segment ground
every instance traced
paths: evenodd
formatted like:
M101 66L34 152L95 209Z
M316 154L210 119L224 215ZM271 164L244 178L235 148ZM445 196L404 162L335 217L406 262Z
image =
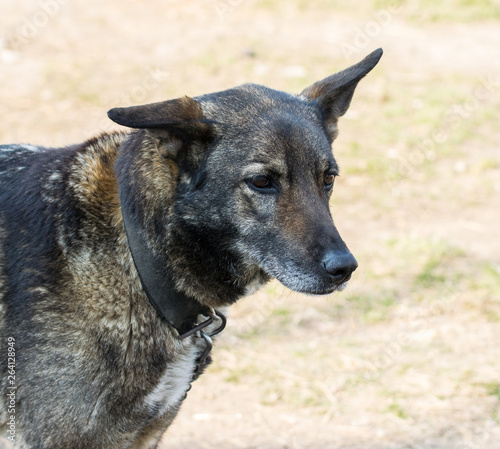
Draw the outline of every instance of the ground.
M220 0L185 2L177 0L132 1L0 0L0 141L60 145L82 141L97 132L115 129L104 114L112 107L132 105L224 89L247 81L293 92L355 62L379 46L385 50L381 62L359 86L348 114L342 120L334 151L342 169L331 204L336 225L360 263L347 291L326 297L310 297L293 293L274 283L232 308L228 328L217 341L213 365L194 385L176 421L164 437L161 448L177 449L342 449L498 449L500 445L500 211L500 168L498 112L500 107L500 5L498 0L388 1Z

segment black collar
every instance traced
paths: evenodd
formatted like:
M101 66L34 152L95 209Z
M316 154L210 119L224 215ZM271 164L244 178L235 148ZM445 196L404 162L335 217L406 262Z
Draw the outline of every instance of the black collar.
M160 258L152 253L148 246L142 227L137 218L136 214L131 213L131 203L124 200L123 190L120 188L120 196L121 208L124 226L133 261L138 273L143 288L150 302L160 317L177 331L179 339L185 338L208 326L218 317L223 319L223 326L226 319L217 311L201 304L195 299L186 295L175 288L175 282L171 274ZM203 315L209 318L198 325L197 323L199 315Z

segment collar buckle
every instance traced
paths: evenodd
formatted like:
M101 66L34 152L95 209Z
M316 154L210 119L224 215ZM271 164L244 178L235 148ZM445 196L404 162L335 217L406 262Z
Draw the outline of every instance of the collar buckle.
M225 316L219 311L215 309L211 309L211 311L207 312L208 319L200 323L183 333L178 333L178 338L182 340L202 330L210 325L217 320L221 320L220 326L208 334L204 332L202 334L212 337L216 335L221 332L225 328L227 320Z

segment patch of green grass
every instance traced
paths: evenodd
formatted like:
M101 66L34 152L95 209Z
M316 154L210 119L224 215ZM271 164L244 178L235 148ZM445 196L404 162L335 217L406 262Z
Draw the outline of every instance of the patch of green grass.
M373 7L378 9L397 8L394 13L404 17L404 18L421 22L434 22L443 21L450 22L452 21L469 22L485 20L500 20L500 3L496 0L446 0L438 2L431 0L373 0Z
M225 377L225 381L231 383L239 383L241 378L241 373L233 371L232 371Z
M436 284L443 284L446 280L446 276L438 271L442 266L444 262L444 258L440 255L430 254L429 259L422 268L421 272L417 275L415 280L415 284L427 288L433 287Z
M261 397L261 403L264 405L274 405L278 403L282 403L295 409L300 408L306 408L313 407L317 409L321 408L325 409L329 407L330 403L326 397L324 391L312 382L295 381L286 383L286 385L281 382L270 382L263 391Z
M402 419L404 419L408 418L408 415L400 405L396 403L391 403L387 408L387 412L391 413Z
M274 12L281 11L285 8L295 9L302 12L310 10L335 11L337 12L342 11L348 11L351 9L346 3L339 0L319 0L312 2L305 0L293 0L284 2L268 0L259 0L257 3L257 7L261 9ZM369 3L367 6L370 7Z
M493 396L497 398L500 402L500 382L490 382L488 383L480 385L486 390L486 392L489 396Z
M461 276L460 269L462 268L457 269L457 262L466 255L463 250L451 245L444 240L435 238L406 236L401 238L391 239L386 244L393 249L399 256L401 263L409 267L408 272L414 276L413 281L413 288L414 292L424 289L436 288L448 282L454 282Z
M344 307L350 308L350 314L359 317L364 323L375 323L383 321L389 317L392 306L396 303L397 298L397 292L390 290L381 290L370 293L346 293L345 296L346 305Z
M267 295L271 296L275 296L279 293L280 289L280 285L275 281L270 283L265 286L265 291Z
M235 383L237 384L242 382L242 379L246 377L260 376L261 374L256 366L251 363L249 363L244 366L235 367L230 369L226 372L225 377L224 376L226 382Z
M490 263L486 263L477 268L477 272L470 276L467 288L474 293L474 301L469 304L469 306L479 309L484 316L491 322L500 322L500 266Z
M365 92L363 96L357 96L351 109L356 113L349 120L340 123L340 135L338 144L334 144L334 153L337 145L342 171L345 175L353 174L366 176L375 181L402 180L417 175L434 180L437 171L436 160L461 157L468 143L476 139L478 126L486 127L483 133L487 135L496 133L487 124L494 123L493 118L486 118L499 106L492 101L482 101L470 114L467 118L457 115L456 108L461 110L472 97L477 80L466 76L451 74L441 76L432 83L402 82L397 77L378 87L377 73L372 75L372 89ZM375 146L370 132L361 133L356 132L356 128L361 126L366 129L377 129L377 137ZM378 105L384 116L363 112L374 105ZM392 156L387 157L392 151Z
M293 356L296 358L300 358L302 359L307 357L310 356L311 351L307 348L299 348L301 349L297 349L293 352Z
M275 329L274 335L278 334L279 335L281 334L281 330L290 324L294 316L294 312L289 308L281 306L276 306L278 307L271 309L269 317L269 321L273 323L272 327Z
M500 162L498 159L486 158L481 160L477 163L476 168L477 172L481 173L484 172L491 170L496 170L500 168Z
M446 240L430 237L417 237L408 235L390 239L386 243L391 257L383 267L366 265L364 269L365 282L378 287L371 289L349 289L342 294L341 300L336 302L327 310L321 311L336 321L347 318L358 320L367 324L373 324L391 320L394 312L403 300L417 303L430 301L437 302L449 297L450 285L454 290L460 288L467 288L469 266L463 262L466 256L463 250L449 244ZM378 265L382 261L373 261Z
M407 373L408 371L414 367L414 365L409 363L400 363L398 369L398 374L403 375Z
M359 174L368 175L371 179L380 181L384 181L387 176L387 161L377 155L373 155L369 156L368 155L363 158L357 159L348 164L343 170L342 168L342 174L348 175Z
M470 22L488 20L500 20L500 3L496 0L446 0L438 2L431 0L380 0L345 2L337 0L320 0L313 2L305 0L289 0L285 2L266 0L259 0L256 5L258 9L275 13L286 8L297 10L301 12L319 10L325 12L352 14L373 16L373 21L377 19L377 12L386 11L394 16L421 23L446 22Z
M292 313L290 309L285 307L279 307L277 308L272 310L271 312L271 316L278 317L289 317L291 314Z
M477 275L470 279L470 287L476 289L484 288L489 290L493 294L500 293L500 265L487 262L482 264L479 268Z
M491 288L492 293L500 293L500 265L487 264L483 269L483 274L485 281L485 285Z

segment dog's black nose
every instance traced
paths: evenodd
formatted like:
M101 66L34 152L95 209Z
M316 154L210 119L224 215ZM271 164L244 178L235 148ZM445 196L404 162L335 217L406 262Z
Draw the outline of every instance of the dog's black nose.
M353 255L349 252L328 251L323 261L323 265L325 269L335 283L341 284L350 279L352 272L354 272L359 265Z

